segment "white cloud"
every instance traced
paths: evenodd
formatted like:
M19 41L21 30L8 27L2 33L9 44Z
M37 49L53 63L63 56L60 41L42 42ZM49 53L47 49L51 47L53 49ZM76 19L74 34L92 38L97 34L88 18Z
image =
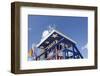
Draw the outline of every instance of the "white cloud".
M88 43L84 45L81 49L81 50L88 49Z
M32 45L32 50L34 50L35 46L36 46L34 42Z

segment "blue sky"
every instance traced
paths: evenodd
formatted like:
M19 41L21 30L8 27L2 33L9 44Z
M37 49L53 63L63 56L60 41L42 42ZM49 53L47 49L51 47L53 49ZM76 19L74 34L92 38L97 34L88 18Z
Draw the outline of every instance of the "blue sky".
M40 42L42 36L42 32L45 30L47 30L49 25L55 24L56 25L56 29L61 32L64 33L64 34L72 39L77 42L77 46L79 50L86 59L87 57L87 49L83 47L85 47L86 46L88 37L88 19L87 17L83 17L67 16L51 16L35 15L29 15L28 18L28 50L31 48L33 43L37 44L38 43ZM81 49L84 48L83 50Z

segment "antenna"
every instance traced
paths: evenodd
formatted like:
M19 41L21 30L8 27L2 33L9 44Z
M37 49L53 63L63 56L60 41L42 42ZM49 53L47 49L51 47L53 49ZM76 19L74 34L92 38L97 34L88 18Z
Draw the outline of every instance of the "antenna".
M52 30L56 29L56 25L54 24L50 24L48 27L48 31L51 32Z
M56 24L53 24L53 28L56 29Z

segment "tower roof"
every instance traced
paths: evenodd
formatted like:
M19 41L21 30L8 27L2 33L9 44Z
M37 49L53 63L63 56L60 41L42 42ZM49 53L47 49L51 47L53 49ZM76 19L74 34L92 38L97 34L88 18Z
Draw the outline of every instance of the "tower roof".
M52 41L57 40L59 41L61 38L64 38L75 44L76 44L76 42L62 33L54 29L51 31L51 32L42 39L41 40L39 43L38 45L37 43L37 47L44 46L46 46L50 43L52 43Z

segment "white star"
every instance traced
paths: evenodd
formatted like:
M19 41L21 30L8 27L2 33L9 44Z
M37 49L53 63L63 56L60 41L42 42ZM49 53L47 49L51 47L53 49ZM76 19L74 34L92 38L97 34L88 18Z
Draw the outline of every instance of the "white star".
M55 38L59 36L57 34L53 34L52 37Z
M44 42L47 44L49 44L49 41Z
M39 47L42 49L45 47L41 46Z

